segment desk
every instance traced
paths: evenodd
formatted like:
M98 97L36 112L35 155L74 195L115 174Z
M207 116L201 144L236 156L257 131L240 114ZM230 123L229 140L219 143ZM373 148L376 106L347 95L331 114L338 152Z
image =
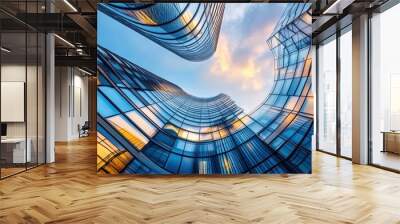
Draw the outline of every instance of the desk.
M1 139L2 152L1 153L2 159L3 159L8 163L20 164L21 163L31 162L31 147L32 141L28 138L25 142L25 138L4 138L6 139ZM25 152L25 148L26 142L28 143Z
M391 152L393 153L400 154L400 133L399 131L395 132L389 131L385 131L387 132L382 132L383 134L383 152Z

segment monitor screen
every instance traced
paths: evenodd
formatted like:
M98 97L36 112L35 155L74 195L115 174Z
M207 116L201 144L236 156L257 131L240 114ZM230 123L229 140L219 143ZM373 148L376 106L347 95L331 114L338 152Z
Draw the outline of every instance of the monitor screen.
M1 136L7 136L7 124L3 123L1 125Z

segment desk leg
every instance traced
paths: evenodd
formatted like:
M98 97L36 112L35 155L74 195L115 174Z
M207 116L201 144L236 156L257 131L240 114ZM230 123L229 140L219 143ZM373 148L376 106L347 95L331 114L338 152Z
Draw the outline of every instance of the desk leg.
M383 133L383 150L380 152L386 152L386 135L387 134Z

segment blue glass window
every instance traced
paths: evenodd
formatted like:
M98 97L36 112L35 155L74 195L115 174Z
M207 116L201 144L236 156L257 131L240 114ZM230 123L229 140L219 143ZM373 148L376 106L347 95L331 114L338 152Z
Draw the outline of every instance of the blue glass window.
M112 99L114 103L122 112L126 112L132 110L133 108L117 91L116 89L109 87L102 86L97 88L103 93L110 99Z
M98 113L103 117L108 117L113 116L120 113L118 111L100 92L97 92L97 103Z

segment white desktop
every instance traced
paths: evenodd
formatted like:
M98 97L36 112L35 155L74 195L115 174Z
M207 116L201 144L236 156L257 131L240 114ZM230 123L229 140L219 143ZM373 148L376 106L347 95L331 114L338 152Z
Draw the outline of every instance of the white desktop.
M31 139L27 138L25 142L25 138L4 138L6 139L1 139L2 148L3 147L12 147L12 163L18 164L20 163L31 162ZM25 144L27 142L26 152L25 150Z
M32 158L31 149L32 142L30 138L24 139L26 138L23 138L7 137L7 124L3 123L1 125L1 143L2 157L7 158L8 156L8 159L6 159L6 163L20 164L22 163L31 162L31 156ZM7 156L5 155L8 154Z

